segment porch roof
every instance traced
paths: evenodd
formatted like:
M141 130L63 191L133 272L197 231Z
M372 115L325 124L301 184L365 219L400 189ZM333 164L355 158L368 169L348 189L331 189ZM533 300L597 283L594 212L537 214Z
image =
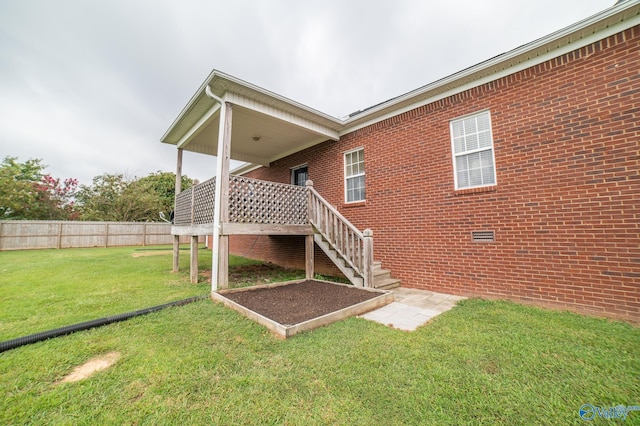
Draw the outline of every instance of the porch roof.
M217 155L220 104L205 93L208 85L213 94L233 104L233 121L231 139L231 159L264 165L295 152L328 140L338 140L341 121L311 108L214 69L162 138L162 142L173 144L190 151L212 155Z
M267 166L270 162L328 140L339 140L340 136L391 117L544 62L640 24L640 3L636 1L622 1L599 13L561 30L422 87L364 110L351 114L344 120L336 118L234 77L216 70L210 74L161 139L165 143L173 144L185 150L213 155L217 154L219 115L220 104L207 96L205 92L208 85L213 94L233 104L233 121L231 139L231 159Z

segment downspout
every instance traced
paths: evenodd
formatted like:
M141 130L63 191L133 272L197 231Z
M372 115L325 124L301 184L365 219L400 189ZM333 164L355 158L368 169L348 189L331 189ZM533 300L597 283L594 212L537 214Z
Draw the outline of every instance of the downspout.
M221 194L222 178L220 174L223 168L222 162L223 160L223 149L224 127L226 112L225 104L223 100L212 92L208 84L205 89L206 95L220 104L218 147L216 166L216 170L215 195L212 243L212 262L211 285L211 293L217 292L218 285L219 255L220 233L220 226L221 206L222 200L219 194Z

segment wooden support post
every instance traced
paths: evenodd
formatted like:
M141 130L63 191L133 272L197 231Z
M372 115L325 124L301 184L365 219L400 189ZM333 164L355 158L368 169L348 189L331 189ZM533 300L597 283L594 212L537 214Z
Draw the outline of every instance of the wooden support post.
M364 260L363 264L364 274L364 286L367 287L373 288L374 285L373 280L373 231L369 229L365 229L363 233L364 239L364 245L363 254Z
M175 212L177 196L181 191L182 167L183 149L178 147L177 154L177 158L176 175L174 197L174 212ZM173 242L173 267L172 272L179 272L179 261L180 239L180 235L174 235Z
M173 267L172 271L174 272L178 272L179 270L179 253L180 239L180 235L174 235L173 238Z
M314 235L305 235L305 253L306 259L305 263L306 279L309 280L313 280L315 276L314 265Z
M305 235L305 263L306 279L310 280L314 279L315 275L314 266L314 235ZM313 187L313 181L308 179L305 183L306 189L307 187L308 201L307 208L308 222L311 222L311 218L313 214L313 196L311 190Z
M190 282L194 284L198 284L198 235L193 235L195 236L191 236L190 249Z
M214 214L213 236L211 292L215 292L218 288L223 289L228 287L228 269L229 241L227 235L221 235L221 224L229 222L229 213L228 209L229 199L229 178L230 156L232 121L232 115L233 109L231 104L227 102L223 102L220 111L220 119L218 143Z

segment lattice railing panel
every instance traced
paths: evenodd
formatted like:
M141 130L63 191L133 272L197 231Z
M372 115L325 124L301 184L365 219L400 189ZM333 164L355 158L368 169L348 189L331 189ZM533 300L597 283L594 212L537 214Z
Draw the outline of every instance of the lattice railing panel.
M191 225L192 198L192 194L193 188L190 188L179 193L176 198L176 204L174 210L174 224L180 226L186 226Z
M195 186L194 203L193 224L195 225L208 224L213 223L215 196L215 183L216 179L215 177Z
M240 223L289 224L293 225L308 224L308 196L307 189L303 187L258 180L239 176L230 176L229 197L229 223ZM174 216L174 224L178 226L200 225L213 223L213 216L215 196L215 177L178 194Z
M213 223L213 212L215 197L215 177L204 182L179 193L176 199L176 204L174 212L174 224L180 226L185 226Z
M229 220L232 223L296 224L308 224L308 194L305 187L284 184L253 179L240 176L231 176L229 192Z

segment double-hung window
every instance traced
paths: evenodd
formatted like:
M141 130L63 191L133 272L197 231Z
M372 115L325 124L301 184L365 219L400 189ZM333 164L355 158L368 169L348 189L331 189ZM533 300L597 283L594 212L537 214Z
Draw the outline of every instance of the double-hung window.
M482 112L451 121L450 126L453 155L455 189L471 188L496 185L495 163L491 125L491 119L489 111Z
M364 148L354 150L344 153L345 175L345 197L347 203L356 202L365 200L365 179L364 156Z

